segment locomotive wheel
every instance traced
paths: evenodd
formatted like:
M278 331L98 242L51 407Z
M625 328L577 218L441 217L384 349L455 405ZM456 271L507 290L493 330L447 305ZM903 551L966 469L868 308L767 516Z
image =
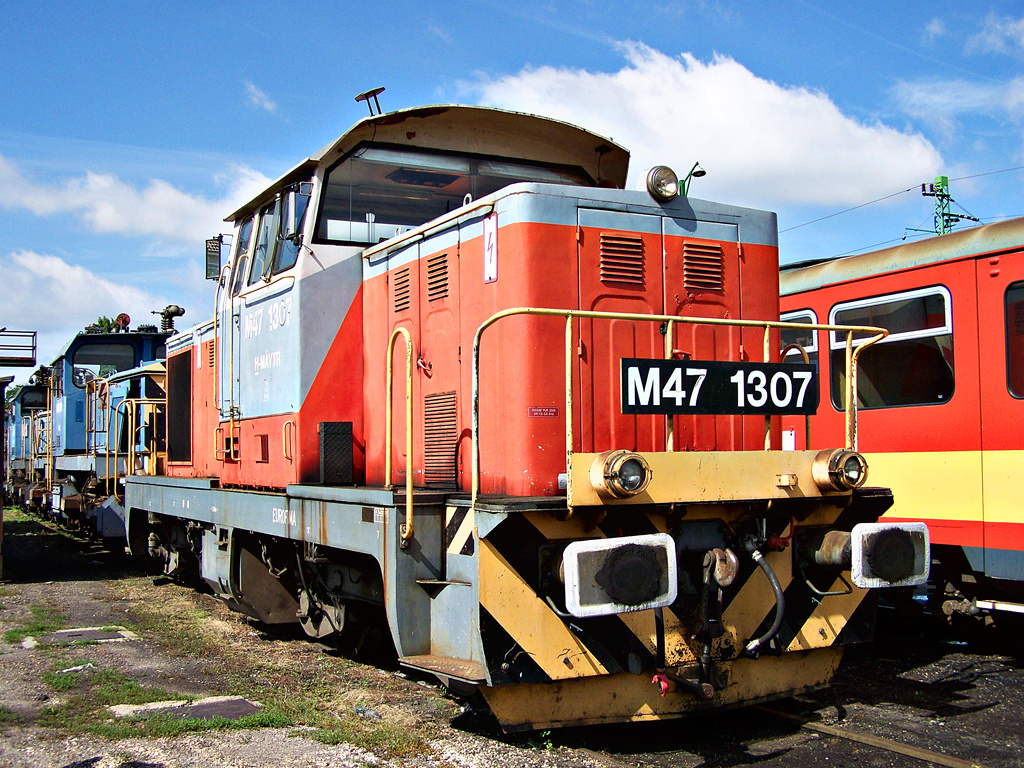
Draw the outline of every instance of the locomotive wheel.
M298 618L304 631L310 636L328 643L348 658L379 662L396 656L382 608L358 601L344 600L335 601L322 599L314 590L300 590Z

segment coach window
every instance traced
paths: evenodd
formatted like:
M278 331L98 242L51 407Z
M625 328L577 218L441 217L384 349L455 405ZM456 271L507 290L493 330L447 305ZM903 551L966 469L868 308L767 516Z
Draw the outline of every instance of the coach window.
M815 330L801 329L785 329L781 329L781 347L785 350L783 362L802 363L803 359L797 346L801 347L807 354L809 363L816 366L818 362L818 334ZM807 309L782 314L780 318L783 322L811 324L817 324L817 317L812 310Z
M252 232L253 224L253 217L248 217L239 228L239 232L235 252L235 259L234 276L232 282L232 294L237 294L244 284L245 278L246 267L248 263L248 255Z
M252 260L251 270L246 284L251 285L263 277L264 273L268 271L268 265L273 261L279 223L278 210L278 200L261 208L259 225Z
M1017 282L1009 286L1005 295L1005 315L1007 346L1007 381L1010 394L1017 398L1024 398L1024 282Z
M950 294L946 288L938 286L839 304L830 311L830 324L883 327L890 332L885 339L864 350L860 356L857 371L858 408L879 408L901 406L940 404L950 401L954 390L953 344ZM845 334L830 331L831 399L837 409L845 409ZM870 334L854 334L854 345L860 345Z

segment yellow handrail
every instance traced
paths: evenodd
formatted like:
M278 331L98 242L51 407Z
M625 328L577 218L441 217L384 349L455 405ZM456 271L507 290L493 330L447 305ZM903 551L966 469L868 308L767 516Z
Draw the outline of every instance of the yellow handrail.
M385 471L385 485L392 489L391 475L392 469L393 371L393 357L395 342L400 334L404 339L406 348L406 510L405 521L401 529L401 547L406 549L410 546L413 535L413 476L412 461L413 439L412 407L413 403L412 390L412 363L413 351L411 334L407 328L399 326L395 329L390 338L388 347L387 368L386 442Z
M568 468L573 451L572 346L572 319L596 319L642 321L666 324L666 360L672 356L673 325L678 324L763 328L765 333L764 348L764 361L770 360L770 331L774 329L822 330L846 333L847 343L846 448L857 450L856 419L856 364L862 350L888 336L888 331L877 327L810 324L778 321L741 320L558 309L521 307L508 309L494 314L478 327L474 338L472 384L472 499L474 505L478 502L480 479L479 422L479 402L480 348L483 332L499 321L511 316L532 315L565 318L566 410L566 455ZM873 335L853 348L854 333L867 333ZM666 416L666 443L672 434L671 416ZM572 498L571 490L572 474L567 472L568 498ZM766 450L770 447L766 433Z
M122 416L121 411L123 406L128 416L128 453L126 459L125 475L131 474L136 458L136 442L135 435L138 429L145 428L145 424L137 425L137 413L135 407L148 405L157 406L166 405L166 401L159 398L125 398L114 407L114 418L107 422L117 424L117 431L119 437ZM114 441L114 450L113 454L114 466L113 495L118 504L122 503L122 498L118 495L117 482L117 475L120 439L116 437ZM111 439L108 427L107 439L108 447L105 457L106 478L110 478L110 452L109 448ZM154 425L154 438L150 453L155 463L157 457L155 436L158 431ZM153 416L157 415L158 410L154 409Z

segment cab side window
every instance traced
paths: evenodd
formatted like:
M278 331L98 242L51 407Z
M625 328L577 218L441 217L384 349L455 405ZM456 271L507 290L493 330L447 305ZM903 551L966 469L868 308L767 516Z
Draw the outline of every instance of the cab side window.
M248 264L249 249L253 226L253 220L251 216L244 221L240 227L235 251L234 270L232 281L232 294L237 294L244 284L246 271Z
M830 324L883 327L890 332L886 338L868 348L860 355L857 374L857 407L866 409L903 406L941 404L950 401L954 390L954 372L951 300L949 291L941 286L926 288L874 297L836 305L830 311ZM837 409L845 409L845 334L830 331L831 399ZM853 342L855 346L863 343L871 334L855 333Z
M1007 345L1007 384L1010 394L1017 398L1024 398L1024 282L1018 282L1010 285L1007 289L1005 296L1005 321Z
M282 222L272 274L276 274L294 267L297 261L300 248L300 239L309 199L309 195L297 194L284 194L282 198ZM285 238L285 229L289 223L294 226L293 236Z
M278 200L261 208L258 232L256 238L247 285L251 285L263 277L274 257L274 252L277 242L277 235L279 223L278 209L279 211Z

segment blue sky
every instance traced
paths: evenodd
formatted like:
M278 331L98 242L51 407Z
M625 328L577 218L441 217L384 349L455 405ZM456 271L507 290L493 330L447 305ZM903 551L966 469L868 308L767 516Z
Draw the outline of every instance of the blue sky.
M897 242L931 226L933 202L917 189L940 173L950 176L956 203L984 222L1024 215L1024 16L1020 2L958 3L710 0L642 3L595 0L419 3L95 2L9 3L0 26L0 326L40 331L40 362L47 362L78 328L97 317L127 311L137 324L168 302L187 307L186 324L212 315L212 284L201 280L202 240L220 231L222 217L263 185L344 132L367 112L354 94L382 84L384 110L434 103L477 103L551 115L606 134L633 151L632 175L658 162L684 173L698 160L709 174L693 183L692 196L778 211L782 261L846 254Z

